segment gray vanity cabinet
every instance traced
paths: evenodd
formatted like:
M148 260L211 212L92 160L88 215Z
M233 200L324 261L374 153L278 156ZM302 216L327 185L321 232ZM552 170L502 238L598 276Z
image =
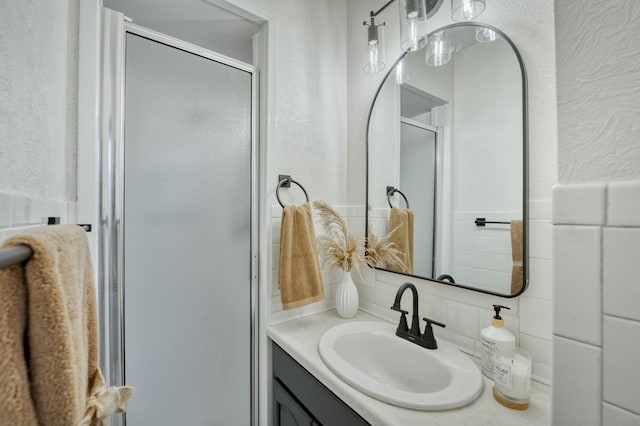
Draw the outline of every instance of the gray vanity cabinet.
M281 348L273 342L272 349L273 395L273 426L300 426L304 425L315 426L325 425L330 426L336 425L345 426L361 426L368 425L368 423L308 372Z
M279 381L274 379L273 382L273 398L274 420L274 425L281 426L315 426L319 424L311 415L284 387Z

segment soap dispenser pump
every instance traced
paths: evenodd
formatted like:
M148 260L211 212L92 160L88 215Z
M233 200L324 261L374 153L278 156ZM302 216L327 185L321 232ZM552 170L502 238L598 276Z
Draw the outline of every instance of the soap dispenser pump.
M483 329L480 334L481 346L481 361L483 374L492 379L494 375L494 360L497 355L509 357L513 357L515 349L515 336L504 327L504 321L500 315L500 309L511 309L502 305L493 305L496 314L492 318L490 326Z

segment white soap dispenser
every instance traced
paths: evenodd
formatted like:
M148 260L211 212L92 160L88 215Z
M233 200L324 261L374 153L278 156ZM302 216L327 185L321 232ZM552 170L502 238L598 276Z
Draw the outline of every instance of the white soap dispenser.
M511 308L501 305L493 305L495 312L495 316L493 316L490 326L483 329L480 334L481 346L481 358L482 370L485 375L490 378L494 378L494 360L497 354L507 357L513 357L515 349L515 336L504 327L504 321L500 316L500 311L502 308L507 309Z

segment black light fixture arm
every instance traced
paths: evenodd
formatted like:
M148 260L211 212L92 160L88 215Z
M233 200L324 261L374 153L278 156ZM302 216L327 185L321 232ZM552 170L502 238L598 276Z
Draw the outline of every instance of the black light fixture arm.
M370 14L371 17L375 17L382 12L389 6L394 2L397 0L391 0L389 1L379 9L376 11L371 11Z
M396 0L390 0L384 5L379 9L376 11L370 11L369 22L365 21L362 24L370 27L376 27L375 21L375 17L376 17ZM385 25L384 21L383 23L379 25Z

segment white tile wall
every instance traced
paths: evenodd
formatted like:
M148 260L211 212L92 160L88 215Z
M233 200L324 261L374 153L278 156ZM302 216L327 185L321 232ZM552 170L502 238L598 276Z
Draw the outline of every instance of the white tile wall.
M640 415L640 369L638 365L640 358L640 322L605 316L603 323L604 338L603 343L603 400Z
M600 345L601 335L601 228L597 226L554 226L554 272L555 282L553 298L554 304L554 334L593 344ZM575 310L575 306L580 306L584 309Z
M605 190L606 184L580 184L556 186L553 191L552 199L553 201L553 216L554 224L572 224L595 225L603 225L605 220Z
M552 330L552 305L551 301L542 299L527 297L525 292L520 298L520 306L521 310L520 317L520 332L533 336L551 336Z
M529 262L529 277L531 282L535 282L535 285L529 287L524 294L528 297L533 297L550 301L552 300L552 288L553 276L552 261L548 259L539 259L530 257Z
M602 424L605 426L640 426L640 416L634 414L630 412L614 406L607 403L603 403L602 416L603 414L603 420Z
M640 425L640 370L637 363L640 358L640 312L637 301L640 297L637 268L640 250L640 181L627 182L599 183L592 185L564 185L554 188L553 202L554 242L554 304L553 393L552 416L555 425L576 424L590 424L610 426ZM588 401L587 405L575 406L581 400Z
M0 242L9 237L16 234L29 227L46 224L48 217L60 217L61 223L75 223L76 212L76 203L59 201L27 196L19 194L5 193L0 193Z
M481 227L476 226L474 222L475 218L482 217L498 221L508 221L515 217L521 217L521 212L511 211L459 211L454 213L453 236L455 249L453 253L452 275L459 281L494 292L503 293L510 291L512 265L510 227L502 225Z
M603 309L604 313L632 319L640 322L640 311L638 303L640 299L640 292L638 263L640 251L640 228L605 228L603 238Z
M554 336L553 343L553 364L554 368L552 390L552 424L559 426L569 425L592 426L600 425L601 413L601 395L600 382L601 348L560 337Z
M7 194L0 194L0 228L5 228L11 226L12 208L12 196Z
M617 182L608 184L608 206L607 213L608 225L613 226L629 226L640 227L640 181L634 181L632 182Z

